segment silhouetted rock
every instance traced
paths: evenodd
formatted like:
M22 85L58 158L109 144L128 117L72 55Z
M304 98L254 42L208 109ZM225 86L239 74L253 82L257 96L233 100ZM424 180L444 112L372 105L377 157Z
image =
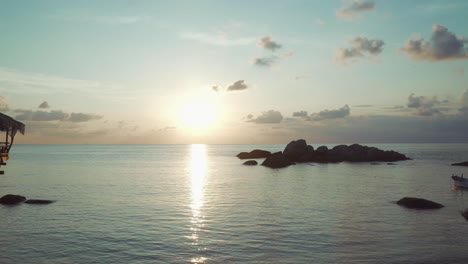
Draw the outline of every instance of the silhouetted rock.
M34 199L30 199L28 200L27 200L23 203L30 204L49 204L54 202L56 201L48 200Z
M468 221L468 209L466 209L466 210L461 212L461 214L465 219L466 220Z
M413 209L438 209L444 207L443 205L432 201L420 198L406 197L405 197L396 202L398 205Z
M288 144L285 148L283 152L283 155L291 161L297 161L311 149L307 146L305 139L298 139L300 140L293 141ZM312 147L312 152L313 150L313 146L309 146Z
M270 156L271 154L271 152L263 150L256 149L250 152L242 152L237 155L238 158L241 159L251 159L266 158Z
M271 155L271 156L265 159L261 165L271 168L283 168L295 164L289 160L282 152L277 152L272 154Z
M316 152L319 154L326 154L328 151L328 147L326 146L321 146L317 148Z
M464 162L458 163L454 163L450 165L454 166L468 166L468 161Z
M282 155L291 162L315 162L320 163L343 162L389 162L388 165L393 165L391 162L411 159L402 154L394 151L385 151L374 147L370 147L357 144L348 145L338 145L329 150L327 146L319 146L316 150L311 146L306 144L306 140L300 139L291 142L286 146ZM272 155L270 152L259 150L255 150L249 153L243 152L236 156L242 159L251 159L260 158Z
M249 160L245 162L244 161L243 165L247 165L251 166L259 164L256 162L258 161L253 160Z
M26 199L26 197L18 195L17 195L8 194L0 198L0 204L9 205L13 205L21 203L25 201Z

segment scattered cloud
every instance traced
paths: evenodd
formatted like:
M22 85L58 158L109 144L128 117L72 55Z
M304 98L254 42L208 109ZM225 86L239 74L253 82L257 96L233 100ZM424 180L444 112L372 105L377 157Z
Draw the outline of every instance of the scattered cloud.
M260 39L259 45L261 48L273 51L277 51L276 50L281 48L282 46L282 45L272 40L271 37L267 36Z
M45 101L41 103L38 107L38 108L45 109L50 107L47 101Z
M221 88L219 85L214 85L213 87L212 85L212 90L216 92L219 92Z
M302 111L295 112L294 111L292 116L295 117L307 118L308 116L308 112L306 111L300 110Z
M269 111L264 112L260 115L258 117L249 119L247 122L250 122L258 124L275 124L280 123L283 119L283 118L282 114L278 111L273 110L269 110Z
M437 24L433 26L431 38L428 42L422 38L410 40L400 49L415 60L424 61L430 61L434 62L438 61L456 59L468 59L468 46L464 45L468 43L468 41L461 37L457 37L454 33L450 32L446 27Z
M468 106L468 89L465 89L462 93L462 95L460 97L460 101L463 106Z
M61 110L54 110L49 112L45 111L40 111L42 110L37 111L18 109L17 109L13 111L17 113L18 113L15 118L16 119L22 121L62 121L66 120L69 116L69 115Z
M365 104L363 105L355 105L352 107L365 108L369 108L374 106L372 105Z
M442 113L441 112L436 106L442 103L435 96L431 98L423 96L415 96L414 94L410 94L408 98L407 107L417 109L417 114L421 116L432 116L438 114Z
M271 57L266 57L254 58L252 63L257 66L268 67L272 66L277 60L279 58L276 56L269 56Z
M365 12L370 12L374 10L375 9L375 5L374 1L368 0L350 0L346 1L343 1L342 7L340 9L337 13L337 17L344 20L352 20L359 17Z
M69 117L68 121L73 122L85 122L93 120L101 119L103 117L101 116L92 114L78 113L74 113L72 112Z
M14 118L21 121L36 121L40 122L59 121L67 121L76 123L77 122L85 122L102 118L102 116L92 114L78 113L73 113L69 114L61 110L44 111L40 110L36 111L20 109L15 109L14 112L18 114Z
M21 95L24 94L28 95L35 94L49 95L52 93L89 93L96 94L97 89L101 92L97 96L102 96L109 100L109 94L114 98L125 94L126 98L131 92L117 85L106 84L94 81L75 79L45 74L30 72L24 72L12 69L0 67L0 93L17 94Z
M324 110L317 113L314 113L310 115L310 119L314 121L318 121L330 119L335 119L344 118L350 115L350 107L347 105L344 106L338 109L330 110Z
M227 91L229 92L234 91L240 91L248 89L248 87L244 80L239 80L237 81L231 85L227 87Z
M121 14L111 15L95 14L88 12L85 10L59 10L54 13L47 16L47 18L54 20L77 22L95 23L111 25L127 25L141 23L146 23L154 21L154 17L147 15L133 15Z
M4 96L0 96L0 111L7 111L9 110L9 106L7 102L5 97Z
M218 46L234 46L249 45L255 41L255 38L235 38L226 33L227 32L219 31L214 33L194 32L184 32L179 34L179 38L190 40L194 40L206 44Z
M357 37L350 41L351 47L349 48L341 48L337 50L336 57L337 60L343 62L349 59L353 59L362 57L370 55L375 56L379 55L383 51L383 47L385 44L384 40L377 39L369 39L365 37Z

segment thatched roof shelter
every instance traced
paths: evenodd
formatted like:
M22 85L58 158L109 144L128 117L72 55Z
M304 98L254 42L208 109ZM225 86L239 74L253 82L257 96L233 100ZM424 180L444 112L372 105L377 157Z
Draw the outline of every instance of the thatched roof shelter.
M0 142L0 154L2 155L1 159L2 161L8 159L8 154L10 149L13 144L14 138L16 134L18 131L22 134L24 135L25 131L25 124L22 123L2 113L0 113L0 131L2 131L6 132L5 140L4 142Z

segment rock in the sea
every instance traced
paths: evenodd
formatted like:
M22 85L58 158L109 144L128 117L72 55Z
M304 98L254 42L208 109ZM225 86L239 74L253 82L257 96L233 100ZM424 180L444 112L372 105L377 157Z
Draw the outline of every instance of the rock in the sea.
M450 164L453 166L468 166L468 161L464 162Z
M8 194L0 198L0 204L9 205L15 205L24 202L26 199L26 197L18 195L16 195Z
M403 206L407 208L414 209L438 209L444 207L444 205L428 200L420 198L409 197L405 197L396 202L398 205Z
M265 159L261 165L271 168L283 168L292 165L294 165L294 163L289 160L282 152L278 152L274 153L269 157Z
M461 214L465 219L466 220L468 221L468 209L466 209L466 210L461 212Z
M271 152L263 150L256 149L249 152L242 152L237 155L238 158L241 159L251 159L266 158L270 156L271 154Z
M251 166L259 164L256 162L258 161L253 160L249 160L245 162L244 161L243 165L246 165Z
M310 149L306 143L307 142L303 139L298 139L300 140L293 141L288 144L285 148L283 152L283 155L291 161L299 161L300 158L307 153ZM312 150L313 152L313 148L312 146Z
M54 202L56 202L52 200L48 200L34 199L31 199L27 200L23 203L30 204L49 204Z

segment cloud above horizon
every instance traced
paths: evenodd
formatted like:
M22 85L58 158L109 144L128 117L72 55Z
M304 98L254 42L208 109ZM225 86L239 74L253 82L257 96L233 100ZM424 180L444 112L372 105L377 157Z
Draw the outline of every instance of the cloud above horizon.
M336 60L343 62L350 59L352 60L358 58L369 56L376 56L380 54L383 50L383 46L386 45L384 41L380 39L369 39L365 37L357 37L350 41L351 47L349 48L341 48L337 50L336 55Z
M283 120L283 116L282 115L279 111L274 110L270 110L262 113L262 114L255 118L252 117L246 121L249 122L250 122L258 124L275 124L279 123Z
M435 62L444 60L459 59L468 59L468 40L466 40L462 37L458 37L453 33L449 31L446 27L436 24L432 28L432 34L430 40L427 41L422 38L407 41L401 50L414 60Z
M336 14L338 18L345 20L352 20L359 17L365 12L370 12L374 10L375 9L375 5L374 1L368 0L350 0L346 1L343 1L342 7L340 9Z
M338 109L328 110L328 109L321 111L317 113L314 113L310 115L310 120L316 121L320 121L330 119L335 119L344 118L350 115L350 108L347 104L342 107Z
M283 46L277 42L272 40L270 36L266 36L266 37L261 38L259 42L259 46L264 49L266 49L274 52L275 51L278 49L279 49Z
M101 119L102 116L92 114L78 113L73 113L69 114L61 110L44 111L40 110L36 111L20 109L15 109L14 112L18 114L14 118L21 121L36 121L40 122L59 121L67 121L76 123L79 122L85 122L93 120Z
M4 96L0 96L0 111L7 111L9 110L9 106L7 102L5 97Z
M237 81L231 85L228 86L227 89L228 92L237 91L242 91L248 89L248 85L243 81L245 80L239 80Z
M38 108L45 109L50 107L47 101L45 101L41 103L38 107Z
M276 56L272 56L268 57L264 57L254 58L252 62L254 65L262 67L270 67L277 61L278 57Z
M431 116L442 113L439 109L435 107L441 103L437 98L436 96L435 96L431 98L423 96L415 96L414 94L410 94L408 98L407 107L417 109L417 114L421 116Z

